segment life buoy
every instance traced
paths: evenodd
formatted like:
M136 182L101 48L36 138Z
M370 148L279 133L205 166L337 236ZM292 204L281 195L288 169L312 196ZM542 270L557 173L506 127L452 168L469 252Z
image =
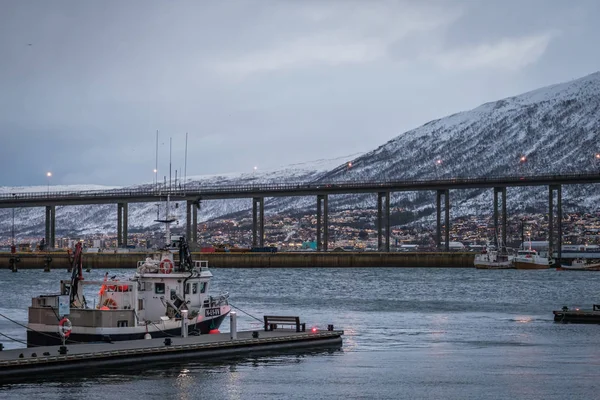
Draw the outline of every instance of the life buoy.
M167 258L164 258L160 263L160 272L163 273L169 274L172 272L173 268L173 264L171 260Z
M110 309L117 309L117 304L115 300L111 298L107 298L103 303L102 306L107 307Z
M59 332L60 336L64 338L68 338L70 335L72 328L72 324L68 318L64 317L59 321Z

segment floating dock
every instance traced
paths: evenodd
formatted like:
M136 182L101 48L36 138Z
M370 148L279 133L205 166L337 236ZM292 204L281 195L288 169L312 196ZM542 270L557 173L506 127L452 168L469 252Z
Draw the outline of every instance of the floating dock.
M561 310L557 310L553 311L554 317L554 322L575 323L600 324L600 305L594 303L592 310L569 309L565 307Z
M179 361L213 361L221 357L257 354L274 351L293 349L325 347L341 347L343 331L333 330L298 332L294 329L276 329L272 331L238 331L234 336L230 333L208 334L207 335L99 343L73 344L65 346L50 346L15 349L0 351L0 383L31 381L42 379L54 374L79 373L84 370L109 367L113 369L135 365L149 365L153 363Z

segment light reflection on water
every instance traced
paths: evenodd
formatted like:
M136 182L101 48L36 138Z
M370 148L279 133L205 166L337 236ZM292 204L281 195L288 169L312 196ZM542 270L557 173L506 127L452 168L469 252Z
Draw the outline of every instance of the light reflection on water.
M466 399L504 398L563 399L567 393L570 399L594 399L596 391L595 373L600 365L600 351L596 343L600 332L600 325L554 324L551 311L563 306L589 308L597 300L599 272L561 274L554 271L483 271L471 269L214 269L213 291L226 290L230 292L232 305L238 307L239 329L260 329L261 325L246 314L260 318L265 314L300 315L309 328L315 325L324 330L329 323L346 330L342 350L275 354L233 359L160 366L137 370L95 372L57 382L0 386L0 397L20 399L79 397L89 399L101 398L254 399L290 398L310 399L321 398L443 398ZM58 291L58 280L68 278L66 271L43 272L22 270L16 273L0 269L0 293L11 293L0 300L0 313L25 324L31 296ZM25 338L24 330L0 318L0 332L21 339ZM85 275L92 279L101 280L105 272L99 270ZM0 338L6 347L17 347L22 345ZM122 277L130 271L110 271ZM228 331L227 320L221 330Z

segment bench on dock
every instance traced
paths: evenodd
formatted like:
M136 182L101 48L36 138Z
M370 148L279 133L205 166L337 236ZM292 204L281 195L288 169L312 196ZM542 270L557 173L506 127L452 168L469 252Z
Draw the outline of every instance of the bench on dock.
M264 315L264 327L265 331L272 331L278 327L278 325L284 325L295 326L296 332L305 332L305 323L300 323L300 318L297 316L268 316Z

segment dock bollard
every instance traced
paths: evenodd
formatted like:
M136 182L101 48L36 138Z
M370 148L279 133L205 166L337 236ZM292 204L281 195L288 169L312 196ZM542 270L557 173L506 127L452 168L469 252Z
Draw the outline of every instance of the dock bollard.
M188 310L181 310L181 336L185 338L186 337L188 336L188 320L187 316L188 314Z
M230 339L232 340L236 340L237 338L237 314L235 311L231 311L233 312L230 312Z

